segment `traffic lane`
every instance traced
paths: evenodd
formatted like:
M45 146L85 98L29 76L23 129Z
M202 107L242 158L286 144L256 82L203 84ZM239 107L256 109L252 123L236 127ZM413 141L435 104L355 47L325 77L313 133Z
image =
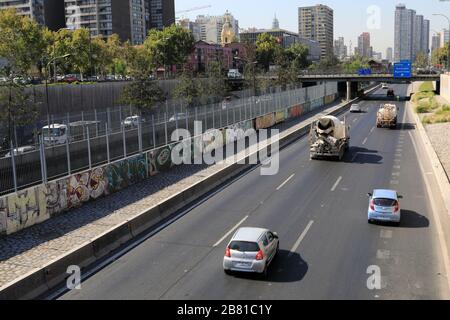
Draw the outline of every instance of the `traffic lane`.
M174 244L195 245L201 245L208 242L203 240L192 243L192 239L196 239L197 235L202 235L208 237L212 235L216 236L220 232L214 231L208 232L207 228L214 225L216 228L223 229L220 225L223 220L225 224L229 223L228 220L224 220L224 217L228 217L236 211L230 210L224 210L226 214L222 214L224 211L219 211L223 203L232 203L235 207L235 203L240 203L232 200L236 198L236 195L232 195L229 201L220 202L218 206L219 210L208 208L206 211L204 209L205 219L195 214L195 212L190 212L189 215L184 217L176 223L167 228L156 236L155 241L160 238L160 241L166 241L166 243ZM254 189L245 188L243 189L252 190L253 194L257 195L263 194L259 192L254 192L255 185L267 185L265 184L261 184L259 175L255 175L259 183L255 182L251 182L249 186ZM256 201L244 197L252 208ZM206 221L210 221L214 218L214 223L207 224L205 229L205 222L198 223L198 220ZM104 290L101 295L103 297L107 297L110 290ZM87 280L83 285L83 292L87 292L86 287L90 280ZM155 246L155 250L159 252L162 250L170 250L164 247L159 249ZM218 214L219 218L211 216L212 211ZM159 276L158 279L167 279L171 277ZM294 159L295 164L297 160L294 157L288 156L287 159ZM242 215L235 218L233 222L240 220ZM293 149L295 154L302 154L302 152L298 152ZM193 256L188 259L196 260L196 256ZM151 254L151 256L160 256L156 252L155 254ZM188 225L181 223L184 221L188 221ZM171 265L179 263L170 261ZM305 153L305 160L308 157L307 152ZM239 190L238 193L240 193L241 188L237 188L234 190ZM196 237L189 237L189 235L196 235ZM324 180L319 178L315 181L319 181ZM281 154L283 160L283 154L287 154L283 152ZM282 165L282 169L288 166ZM167 238L165 238L165 233L167 233ZM155 274L151 269L151 274ZM220 196L224 196L223 192ZM270 189L273 190L273 185ZM307 146L305 143L303 147ZM196 229L197 226L200 229ZM131 287L135 287L133 284Z
M185 296L194 299L254 299L258 298L271 299L347 298L354 289L348 286L356 276L365 277L366 267L352 261L366 261L370 259L372 250L360 246L354 250L354 244L363 242L367 246L376 246L377 233L368 234L360 231L347 234L349 230L361 224L366 225L368 221L364 215L354 215L356 206L351 199L331 190L337 176L330 176L319 182L314 175L310 181L304 181L300 177L292 179L273 201L262 206L257 214L246 221L246 225L266 226L278 232L281 236L281 254L272 267L268 281L255 281L255 277L251 276L228 277L222 274L220 261L223 257L223 248L213 251L189 276L184 278L161 298L166 299L180 299ZM359 164L352 165L322 161L312 161L310 171L321 172L330 167L337 173L344 176L343 183L337 190L346 190L351 195L364 200L367 208L367 200L364 194L355 193L351 186L370 171L364 170L352 179L347 179ZM300 249L289 257L292 247L310 221L315 221L301 244ZM380 174L373 175L377 179L386 180L389 174L385 173L383 178ZM302 193L308 194L306 201L297 201ZM341 283L336 283L336 273L338 269ZM333 290L328 285L334 281L336 286ZM361 129L369 130L367 125L363 125ZM363 180L373 180L372 175ZM307 252L312 249L311 255ZM365 279L361 283L365 285Z
M165 279L163 287L175 281L186 269L177 269L169 266L177 266L184 263L189 270L189 264L184 260L187 256L178 254L181 246L193 246L197 249L206 243L210 244L221 234L230 226L241 220L243 213L250 211L257 206L262 195L270 195L280 181L282 174L272 177L260 177L256 170L234 183L233 188L226 188L218 196L225 201L214 202L212 198L205 205L205 209L199 214L195 209L186 216L162 231L153 238L154 246L145 250L147 258L153 262L153 257L161 257L169 251L175 251L174 257L179 256L183 258L175 262L168 258L168 267L161 266L159 263L151 266L147 265L145 273L151 273L155 281L150 281L150 286L159 281L156 279ZM116 290L112 290L108 285L97 286L98 284L90 286L98 278L100 283L113 283L119 279L125 263L117 263L117 265L113 264L83 283L83 289L78 292L72 292L66 297L81 298L88 298L91 292L94 296L106 298L115 298L121 295ZM281 169L295 167L299 164L300 159L305 162L299 165L305 167L308 163L308 148L307 139L302 139L297 143L281 152ZM133 297L140 298L144 297L152 299L157 297L159 292L164 292L163 288L152 290L150 294L145 291L139 291L140 282L136 284L130 277L125 276L120 283L130 288L127 292L126 297L130 297L130 292L139 293ZM206 251L193 252L192 247L184 251L189 252L188 259L194 266ZM141 265L139 258L135 268L124 274L142 274ZM142 257L142 250L134 250L128 254L136 252L137 257ZM311 175L315 175L313 171L304 170ZM316 176L315 181L323 180ZM206 223L203 221L214 221L214 223ZM164 274L170 269L170 275ZM313 180L309 176L305 180ZM267 183L271 178L273 183ZM109 278L116 279L108 282ZM246 189L250 192L241 192ZM176 248L171 248L172 243ZM261 179L265 179L263 184ZM236 201L241 198L245 199Z

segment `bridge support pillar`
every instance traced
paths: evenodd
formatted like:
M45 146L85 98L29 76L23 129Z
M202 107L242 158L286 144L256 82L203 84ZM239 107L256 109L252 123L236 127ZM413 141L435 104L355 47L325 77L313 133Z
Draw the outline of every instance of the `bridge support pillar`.
M347 81L347 91L346 100L349 101L351 100L352 96L352 83L351 81Z
M435 91L437 95L440 95L441 91L441 81L436 81L436 89Z

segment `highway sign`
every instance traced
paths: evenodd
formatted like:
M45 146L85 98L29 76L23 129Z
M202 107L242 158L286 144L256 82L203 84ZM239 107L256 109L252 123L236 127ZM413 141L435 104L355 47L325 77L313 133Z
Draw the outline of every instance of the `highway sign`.
M359 69L358 71L358 75L370 75L372 74L372 70L370 69Z
M411 61L407 60L402 60L401 62L397 63L394 64L394 78L410 78L412 75L412 65Z

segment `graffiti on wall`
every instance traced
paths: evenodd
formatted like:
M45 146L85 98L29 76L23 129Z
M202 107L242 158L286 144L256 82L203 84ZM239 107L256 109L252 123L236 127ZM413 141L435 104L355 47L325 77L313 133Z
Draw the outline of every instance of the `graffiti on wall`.
M276 114L276 119L275 119L277 124L283 122L284 122L287 117L286 116L286 111L284 110L282 111L277 111Z
M7 227L6 220L7 210L7 206L6 197L2 197L4 198L0 198L0 236L6 234Z
M291 118L300 117L303 113L303 106L299 105L292 106L294 107L289 108L289 118Z
M332 103L335 99L335 94L331 95L329 95L325 97L325 104L327 104Z
M28 227L46 220L50 217L46 209L46 200L44 194L40 189L43 186L39 186L8 195L7 198L6 226L7 234L13 233Z
M108 194L108 182L105 177L105 173L103 168L97 168L90 171L79 174L72 175L69 179L68 184L67 196L68 200L68 208L72 208L80 206L81 204L90 200L91 199L96 199L103 195Z
M256 130L267 128L269 128L275 125L275 114L273 113L272 113L256 118L255 127Z
M107 182L107 187L108 193L113 193L123 189L129 186L139 182L147 178L148 174L147 175L148 167L145 155L140 155L129 159L119 161L108 165L104 171L105 182Z
M42 186L43 187L39 190L43 193L46 200L46 207L47 213L51 216L58 213L62 212L68 208L68 199L67 195L68 189L68 179L61 179L61 180L50 182Z
M311 102L311 109L319 108L320 107L324 105L324 98L321 98L313 100Z
M245 121L243 121L235 124L228 127L224 131L224 140L226 144L234 142L243 139L245 136L245 132L248 130L253 129L253 121L249 120Z

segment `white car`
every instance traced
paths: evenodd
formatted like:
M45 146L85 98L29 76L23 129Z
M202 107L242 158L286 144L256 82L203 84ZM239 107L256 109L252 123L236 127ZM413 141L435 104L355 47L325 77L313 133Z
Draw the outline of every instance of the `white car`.
M176 114L169 119L169 122L173 122L182 120L186 118L186 114L184 113L178 113Z
M223 263L223 269L226 274L230 274L234 271L240 272L259 273L265 278L267 277L267 272L269 266L276 256L279 250L279 237L276 233L264 228L257 228L245 227L237 230L228 244L226 248Z
M228 72L228 78L241 78L242 76L242 74L236 69L230 69Z
M362 110L359 104L352 104L350 109L350 113L358 113L362 112Z
M14 156L16 156L31 152L36 151L36 148L33 146L26 146L22 147L16 148L12 151L14 152ZM4 156L7 157L11 157L11 151Z
M386 83L382 83L382 89L389 89L389 87Z
M133 116L127 117L122 123L123 126L128 127L138 127L139 123L139 121L144 122L145 122L145 119L144 119L139 116L135 115Z

